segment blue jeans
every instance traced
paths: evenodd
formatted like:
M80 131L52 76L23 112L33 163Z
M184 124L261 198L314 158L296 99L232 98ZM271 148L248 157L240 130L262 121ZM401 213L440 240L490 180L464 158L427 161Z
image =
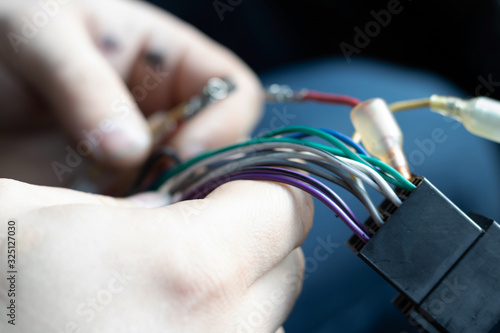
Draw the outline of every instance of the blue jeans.
M394 289L351 252L345 245L352 232L330 211L317 201L314 226L303 246L306 259L306 271L303 291L285 326L286 333L310 332L371 333L403 333L418 332L390 301L397 294ZM500 151L498 145L475 136L466 131L461 124L431 112L427 109L403 112L396 115L405 137L404 149L407 155L412 172L426 177L465 212L473 211L500 221ZM351 95L363 100L379 96L389 102L401 100L428 97L432 94L450 95L466 97L463 92L445 80L425 71L405 68L373 60L356 60L349 64L343 59L330 59L295 65L264 74L260 77L265 85L273 83L287 84L296 89L306 88ZM256 133L287 125L299 124L317 127L328 127L350 135L353 131L349 116L350 111L347 107L310 103L281 105L275 104L266 106L266 114ZM364 220L368 215L362 206L351 194L336 188L360 219ZM378 202L383 201L379 195Z

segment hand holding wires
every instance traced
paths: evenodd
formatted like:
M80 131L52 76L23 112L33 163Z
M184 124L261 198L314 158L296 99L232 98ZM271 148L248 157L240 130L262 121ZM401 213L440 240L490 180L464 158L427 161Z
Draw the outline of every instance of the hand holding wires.
M301 188L319 199L329 207L362 239L366 240L370 237L351 210L335 192L319 181L299 172L304 171L341 186L354 194L363 204L378 223L384 222L365 190L355 183L352 177L358 178L398 205L402 203L388 184L387 180L409 191L415 187L394 169L373 157L353 152L337 137L343 138L349 145L356 147L355 143L346 140L345 136L330 130L324 131L304 126L290 126L273 131L259 138L203 154L178 166L163 175L152 188L172 195L179 200L184 200L204 197L216 187L228 181L239 179L253 179L277 181ZM295 138L298 133L302 136L317 136L335 147ZM276 137L283 134L291 134L293 137ZM284 169L284 167L299 170L295 171Z

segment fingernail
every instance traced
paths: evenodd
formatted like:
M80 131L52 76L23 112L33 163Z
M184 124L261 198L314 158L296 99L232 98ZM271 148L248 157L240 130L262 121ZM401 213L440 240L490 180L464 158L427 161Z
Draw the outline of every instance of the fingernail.
M129 196L128 199L145 208L156 208L160 207L165 206L171 203L172 201L170 197L164 194L157 192L145 192Z
M95 156L101 160L113 161L115 162L137 157L143 154L149 147L151 143L151 134L144 128L138 124L125 121L120 121L113 125L111 130L103 133L103 138L100 144L95 145Z
M180 147L179 155L182 160L187 160L199 155L207 149L201 144L197 143L189 143L191 144L187 144Z

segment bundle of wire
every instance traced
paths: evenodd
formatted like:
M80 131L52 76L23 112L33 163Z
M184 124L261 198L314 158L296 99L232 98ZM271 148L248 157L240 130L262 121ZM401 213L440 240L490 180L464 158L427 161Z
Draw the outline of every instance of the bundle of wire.
M378 225L384 224L383 219L363 185L368 185L390 200L397 206L401 205L401 201L389 184L411 191L415 186L390 166L373 157L360 145L351 140L348 136L329 129L317 129L305 126L288 126L270 132L258 138L248 141L205 153L186 162L165 173L150 188L168 194L178 201L203 198L220 185L235 180L255 180L279 182L296 187L309 193L326 205L357 235L365 242L370 239L370 234L339 195L321 181L326 181L341 187L354 194L361 202ZM326 144L316 143L305 138L316 137L324 140Z
M366 242L370 239L370 232L359 221L353 212L337 193L323 181L341 187L350 192L360 200L376 224L381 225L385 222L365 188L365 184L377 191L398 207L402 204L391 185L410 191L416 187L406 178L412 178L409 170L393 158L397 149L404 156L402 149L402 133L391 113L418 108L428 107L433 111L458 119L475 134L500 143L500 136L497 130L500 125L500 102L482 97L466 100L450 97L434 95L428 98L398 102L388 105L383 100L374 99L363 102L350 96L321 92L306 89L294 90L285 85L273 84L265 90L267 103L305 102L309 101L347 106L352 108L351 118L364 117L363 121L375 129L363 126L365 133L355 133L352 138L330 129L317 129L305 126L289 126L278 129L252 140L205 153L184 163L176 160L170 151L159 151L144 167L136 183L135 191L147 189L151 179L155 179L148 189L162 192L178 201L203 198L220 185L235 180L250 180L271 181L291 185L309 193L325 204L362 240ZM388 161L402 173L372 155L358 142L372 143L382 140L392 146L384 146L382 151L378 145L366 144L371 153ZM170 170L162 171L159 177L153 166L163 166L166 162L176 164ZM309 141L309 136L324 140L325 144ZM385 140L390 129L393 140ZM362 141L361 134L366 136Z

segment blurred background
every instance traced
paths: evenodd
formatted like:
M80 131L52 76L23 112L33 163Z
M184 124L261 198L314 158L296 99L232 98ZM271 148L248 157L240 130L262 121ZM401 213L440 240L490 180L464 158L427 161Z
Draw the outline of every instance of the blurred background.
M256 71L260 72L291 63L319 57L342 55L340 44L345 42L354 46L355 26L364 31L366 24L374 19L371 10L376 12L388 8L389 0L250 0L186 0L180 1L150 0L198 28L206 34L234 51ZM397 1L403 9L399 14L393 15L390 23L357 54L352 56L373 57L414 67L429 69L445 76L474 96L480 75L487 80L489 75L500 75L500 27L498 23L500 4L494 0L433 1L429 0L418 1L403 0ZM494 96L500 96L500 91L495 91Z
M500 3L492 0L461 1L361 0L204 0L150 1L169 11L235 52L257 72L265 85L276 82L298 88L308 88L353 95L363 100L374 97L383 97L389 101L425 97L435 93L446 95L500 97L500 26L498 22ZM306 272L303 292L285 326L286 333L325 332L356 333L420 333L391 303L396 291L360 260L344 245L351 233L322 204L316 204L315 225L303 247L306 258ZM413 162L411 171L426 176L455 203L466 212L473 210L500 221L500 150L498 145L471 135L461 125L432 113L415 111L397 115L405 136L405 152L418 152L424 160ZM352 131L347 108L335 113L330 105L307 104L267 105L265 116L255 133L265 130L277 120L280 126L296 124L331 127L350 135ZM435 128L443 129L447 141L435 145L432 153L424 153L418 142L428 141ZM367 216L361 205L348 197L347 202L361 219Z

